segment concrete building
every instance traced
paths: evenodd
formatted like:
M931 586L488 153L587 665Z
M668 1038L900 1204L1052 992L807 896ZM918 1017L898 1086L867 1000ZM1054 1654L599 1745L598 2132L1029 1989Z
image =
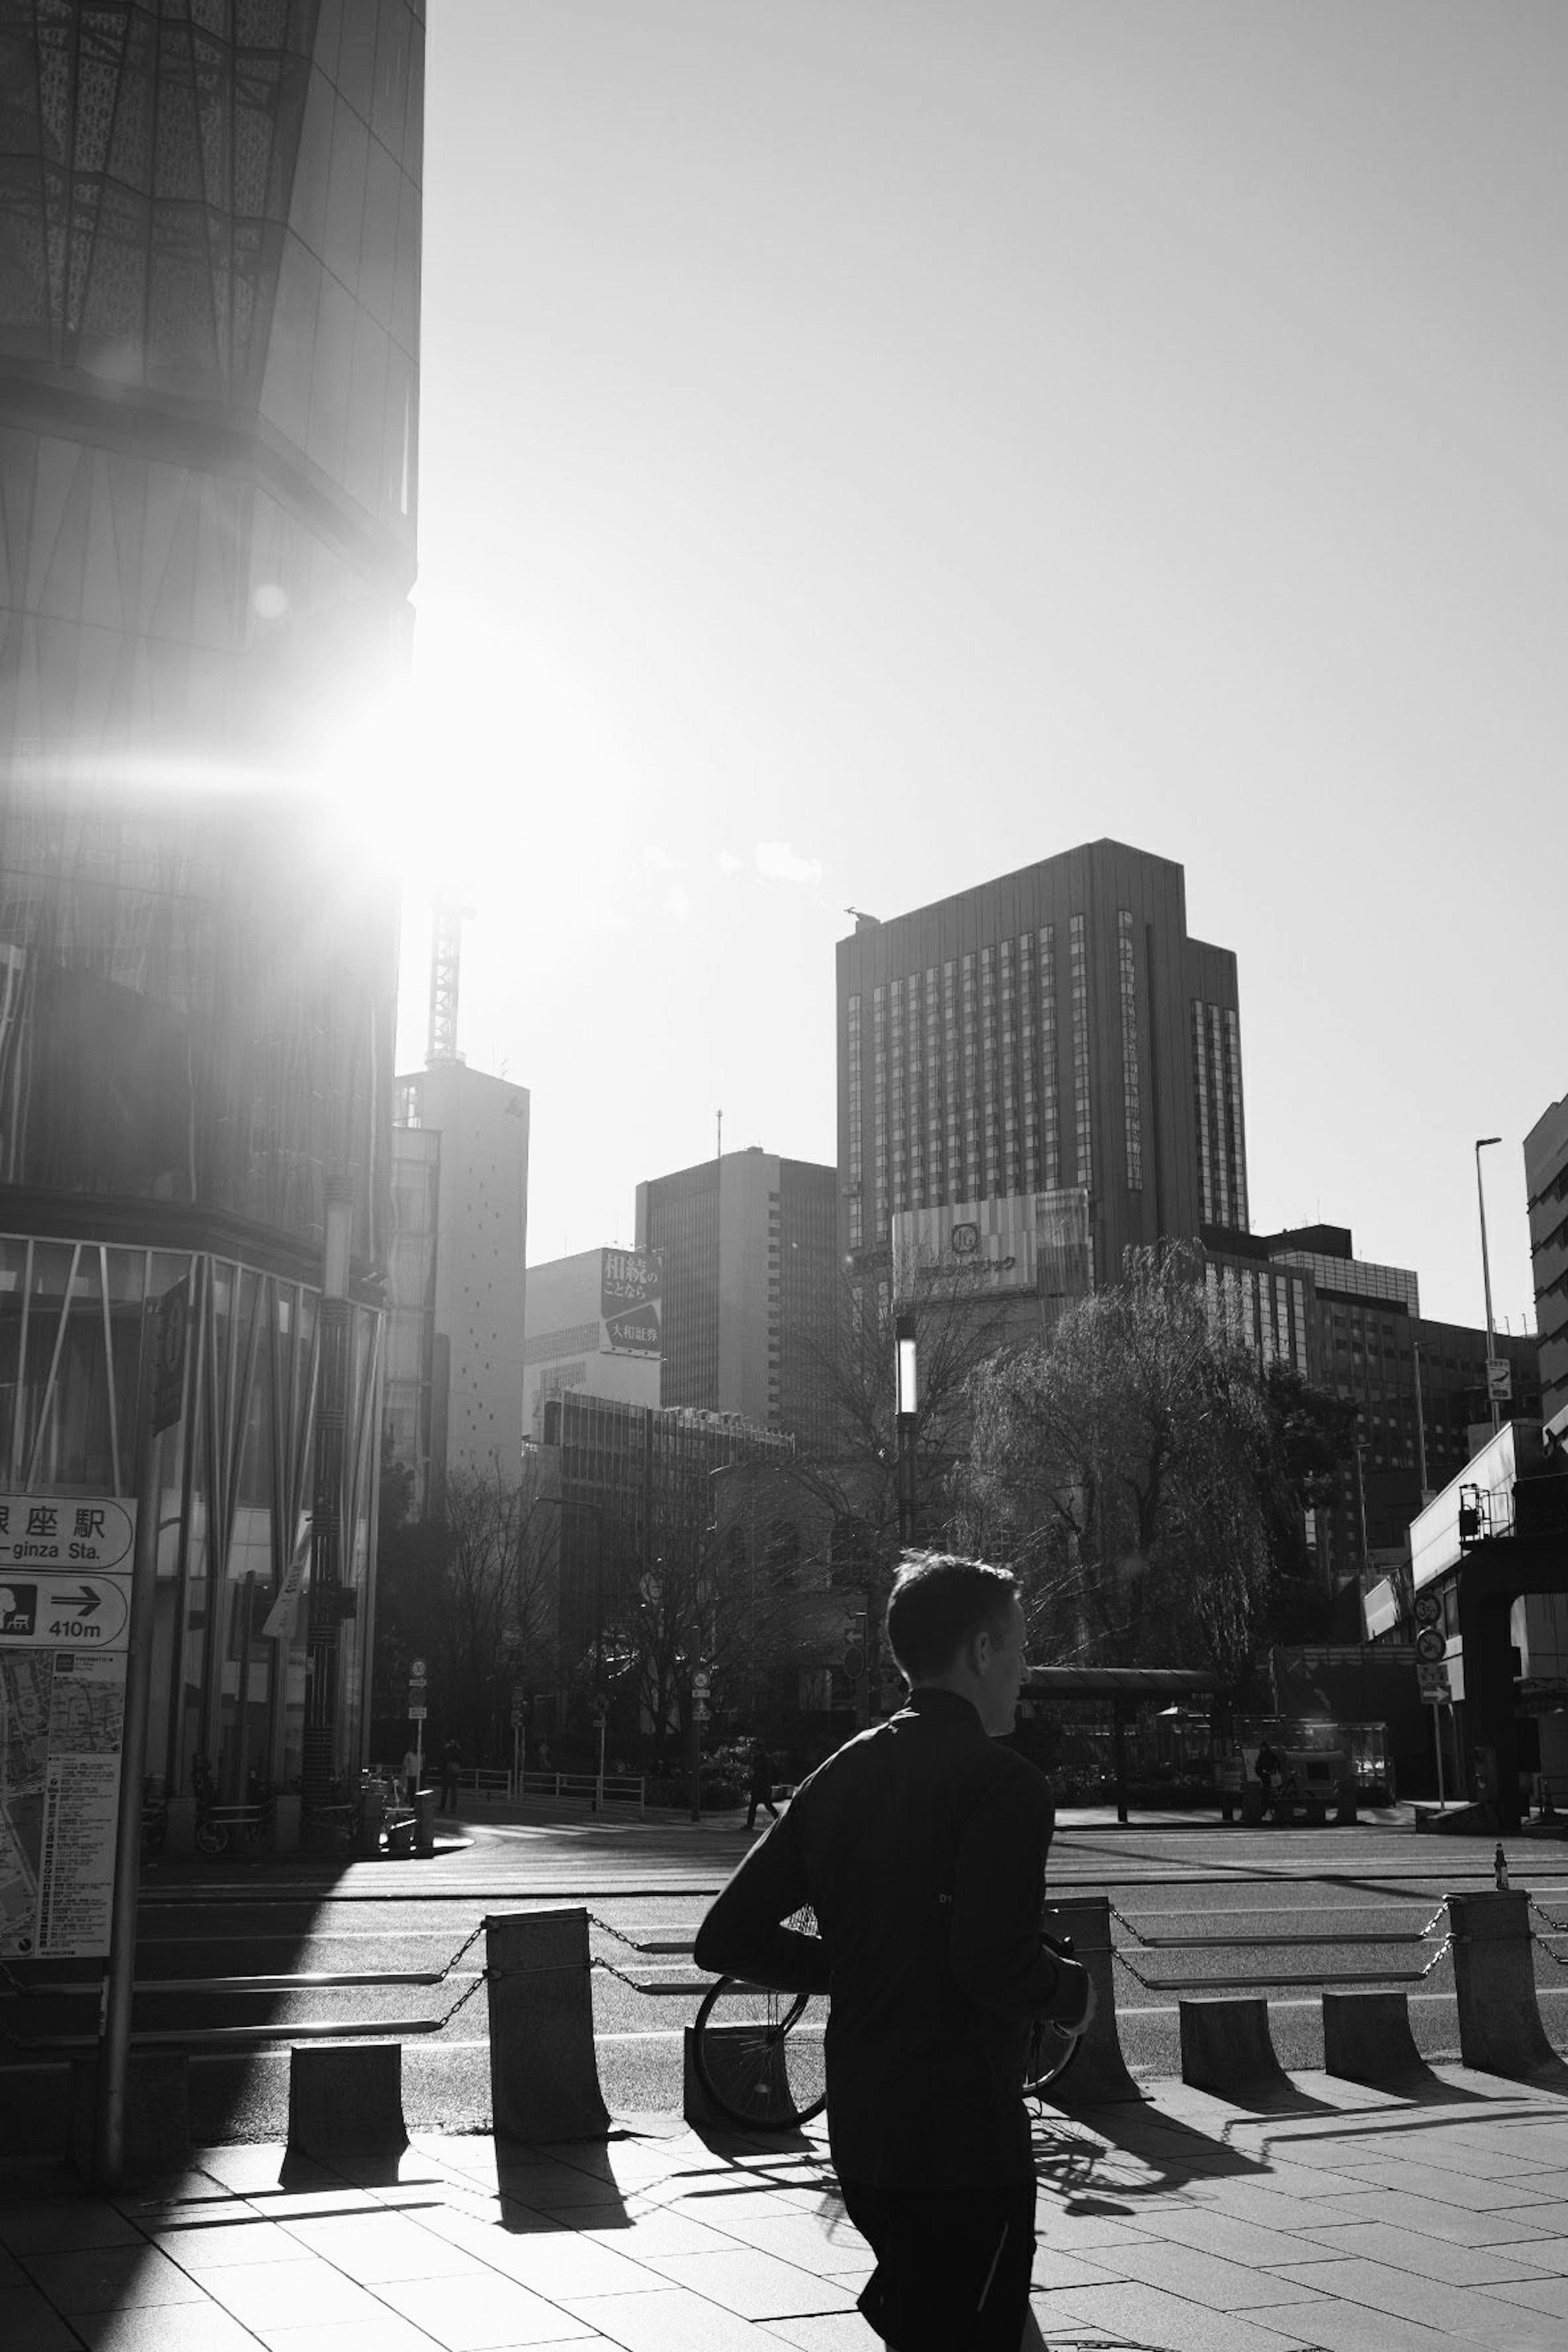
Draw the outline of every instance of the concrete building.
M1419 1281L1415 1272L1356 1257L1351 1229L1319 1223L1265 1235L1239 1236L1211 1226L1204 1231L1211 1283L1237 1302L1263 1363L1279 1360L1355 1404L1359 1450L1342 1473L1336 1502L1316 1517L1313 1537L1324 1577L1333 1589L1376 1584L1405 1553L1407 1528L1427 1497L1457 1475L1491 1432L1487 1397L1485 1330L1429 1321L1419 1315ZM1498 1334L1497 1349L1512 1366L1514 1398L1508 1413L1521 1421L1540 1417L1537 1342L1531 1336Z
M398 0L353 0L331 9L100 9L63 5L6 11L0 79L7 188L0 216L0 1491L9 1497L130 1498L143 1302L186 1286L189 1339L181 1418L160 1442L151 1774L182 1792L202 1751L231 1799L259 1780L318 1791L360 1761L378 1436L399 895L372 841L339 834L313 769L321 751L384 703L408 637L416 521L423 11ZM0 1650L10 1703L25 1711L27 1653ZM308 1598L289 1571L313 1505Z
M805 1451L825 1451L834 1428L831 1358L838 1276L835 1231L837 1173L832 1167L784 1159L753 1146L637 1185L637 1248L661 1254L664 1274L663 1403L737 1413L761 1428L793 1433Z
M892 1219L904 1213L952 1208L966 1223L979 1202L1045 1197L1054 1204L1082 1200L1090 1281L1114 1279L1127 1247L1218 1223L1245 1232L1249 1214L1235 955L1189 938L1181 866L1108 839L1084 845L886 922L864 915L837 950L839 1250L851 1257L888 1251Z
M1550 1106L1524 1139L1524 1160L1539 1344L1542 1414L1556 1434L1568 1439L1568 1097Z
M554 1585L557 1684L549 1710L535 1713L534 1732L567 1723L570 1698L608 1689L614 1676L606 1648L606 1630L624 1620L640 1590L665 1572L684 1581L695 1606L718 1506L717 1474L749 1461L788 1465L795 1452L792 1439L732 1414L682 1408L654 1409L571 1389L542 1403L539 1445L530 1449L534 1491L528 1524L532 1573L543 1572ZM624 1729L636 1732L635 1707Z
M522 1410L524 1435L537 1435L539 1409L545 1399L575 1390L647 1407L659 1406L663 1325L662 1265L658 1253L601 1247L530 1266L527 1276Z
M513 1483L521 1475L530 1097L526 1089L450 1059L397 1080L394 1154L394 1241L389 1261L390 1329L384 1418L391 1454L414 1472L416 1511L438 1511L447 1476L454 1471L494 1473Z

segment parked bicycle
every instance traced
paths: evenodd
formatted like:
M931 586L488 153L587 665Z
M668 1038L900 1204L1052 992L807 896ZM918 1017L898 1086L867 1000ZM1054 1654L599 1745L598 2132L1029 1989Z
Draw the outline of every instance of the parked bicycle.
M827 2103L824 2038L829 2003L825 1994L780 1992L732 1977L721 1977L706 1992L694 2022L693 2056L699 2080L712 2105L731 2122L751 2130L783 2131L800 2126L822 2112ZM1025 2094L1044 2098L1071 2065L1081 2039L1041 2020L1033 2030L1023 2084ZM1047 1930L1044 1938L1047 1948L1068 1958L1076 1957L1071 1936ZM816 1915L807 1907L786 1922L799 1933L816 1934Z

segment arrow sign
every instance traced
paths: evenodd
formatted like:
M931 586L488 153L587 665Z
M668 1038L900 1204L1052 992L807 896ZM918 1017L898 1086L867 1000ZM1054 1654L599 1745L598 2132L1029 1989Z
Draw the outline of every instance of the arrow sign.
M89 1651L123 1651L128 1643L130 1608L130 1579L119 1576L92 1576L61 1592L50 1581L24 1583L10 1570L0 1566L0 1647Z
M79 1591L63 1593L50 1591L47 1603L53 1610L63 1611L79 1619L89 1618L102 1604L102 1593L84 1582Z

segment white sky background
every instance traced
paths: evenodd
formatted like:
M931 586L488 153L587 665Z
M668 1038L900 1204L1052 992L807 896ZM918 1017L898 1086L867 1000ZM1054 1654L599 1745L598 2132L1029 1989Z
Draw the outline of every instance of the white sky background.
M424 1060L430 877L445 867L468 892L459 1038L468 1061L531 1087L531 1260L632 1236L635 1182L711 1154L721 1104L726 1145L835 1158L834 948L852 903L887 918L1086 840L1111 835L1185 865L1191 930L1237 952L1254 1227L1323 1218L1352 1226L1358 1253L1417 1268L1428 1315L1482 1319L1472 1139L1489 1133L1488 1208L1498 1320L1532 1320L1521 1139L1568 1079L1562 1003L1568 536L1567 7L1540 0L432 0L428 56L416 745L432 813L410 840L400 1066Z

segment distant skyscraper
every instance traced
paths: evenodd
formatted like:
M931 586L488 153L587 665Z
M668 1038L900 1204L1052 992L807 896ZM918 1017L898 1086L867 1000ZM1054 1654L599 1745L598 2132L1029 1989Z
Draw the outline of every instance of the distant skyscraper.
M394 1239L387 1276L390 1329L384 1415L391 1454L416 1474L415 1507L437 1509L449 1471L497 1472L510 1484L521 1476L530 1097L525 1088L447 1060L397 1081L397 1125L394 1131Z
M835 1228L836 1171L831 1167L775 1157L754 1146L637 1185L637 1245L661 1252L664 1269L665 1338L661 1381L662 1403L737 1412L763 1428L793 1432L807 1451L826 1448L834 1429L831 1368L837 1278Z
M896 1213L1026 1196L1085 1196L1093 1280L1112 1279L1127 1245L1197 1234L1205 1223L1245 1231L1249 1219L1235 955L1188 937L1182 866L1110 840L1087 845L886 922L863 916L837 949L839 1242L846 1254L886 1251Z

